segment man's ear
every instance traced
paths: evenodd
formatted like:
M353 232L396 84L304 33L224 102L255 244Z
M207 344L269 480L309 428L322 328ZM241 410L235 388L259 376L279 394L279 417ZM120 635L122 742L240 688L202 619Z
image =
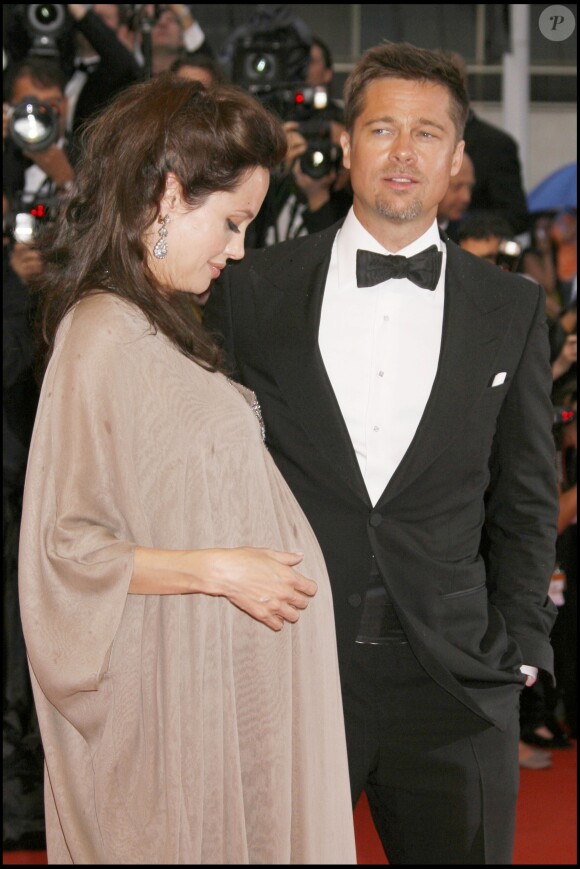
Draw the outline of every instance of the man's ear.
M340 134L340 144L342 148L343 154L343 164L346 169L350 169L350 137L349 132L345 131Z
M463 157L465 145L465 140L460 140L457 144L452 159L451 167L450 176L453 177L458 173L461 167L463 161Z

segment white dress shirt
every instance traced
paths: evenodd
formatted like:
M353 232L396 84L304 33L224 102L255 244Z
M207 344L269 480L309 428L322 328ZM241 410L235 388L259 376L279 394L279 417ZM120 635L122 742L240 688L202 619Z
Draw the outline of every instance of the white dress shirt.
M359 288L356 283L356 251L360 248L383 254L393 253L383 248L362 226L351 209L334 242L322 306L319 334L319 346L326 369L352 441L372 504L376 503L411 443L429 398L439 361L443 321L446 247L440 238L436 220L420 238L395 253L411 257L434 243L444 256L439 282L434 292L419 287L407 278L389 280L371 287Z

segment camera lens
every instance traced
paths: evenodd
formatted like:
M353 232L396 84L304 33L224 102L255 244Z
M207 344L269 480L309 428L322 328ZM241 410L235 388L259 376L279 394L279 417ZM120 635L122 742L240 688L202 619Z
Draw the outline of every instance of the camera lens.
M276 78L277 74L277 66L274 54L259 52L248 54L245 65L245 74L247 79L252 82L263 81L270 81Z
M267 56L257 56L254 61L252 65L254 72L261 76L267 74L271 67L271 63Z
M34 34L50 34L54 36L61 32L65 23L65 7L62 5L48 4L28 4L27 9L28 23Z
M38 24L45 25L50 25L57 19L57 8L53 5L37 5L35 12L35 17Z
M329 173L332 168L328 149L314 146L308 148L300 158L300 167L303 173L314 179L320 179Z
M58 116L49 104L40 101L32 97L25 99L12 109L9 124L9 134L13 142L21 149L27 151L41 151L46 149L57 141L59 133L59 127Z
M300 159L300 167L303 173L314 179L320 179L326 176L333 170L337 170L339 166L342 153L340 147L325 141L315 143L311 143Z
M29 212L16 213L13 231L13 236L15 241L22 244L30 244L35 240L36 234L36 219Z

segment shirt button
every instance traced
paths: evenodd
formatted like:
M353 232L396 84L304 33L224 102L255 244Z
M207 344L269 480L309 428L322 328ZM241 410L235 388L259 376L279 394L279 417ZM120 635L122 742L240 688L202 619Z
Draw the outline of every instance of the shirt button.
M383 317L383 321L385 322L389 322L390 320L390 319L389 315L384 315Z
M355 608L359 607L362 601L361 595L355 593L348 597L348 602L351 607Z
M374 426L373 429L374 432L378 432L380 430L378 426Z
M385 376L384 375L384 370L383 372L382 370L378 372L378 376L381 377Z
M381 525L383 520L383 516L378 512L374 512L370 514L369 520L369 524L373 527L377 527Z

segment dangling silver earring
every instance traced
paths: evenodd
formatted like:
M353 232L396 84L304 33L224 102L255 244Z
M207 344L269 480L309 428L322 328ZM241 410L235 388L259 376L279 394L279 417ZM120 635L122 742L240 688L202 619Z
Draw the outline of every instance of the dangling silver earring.
M167 255L168 248L166 240L168 233L166 226L169 221L169 214L164 217L160 215L158 221L161 225L158 231L159 238L153 249L154 256L158 259L164 259Z

